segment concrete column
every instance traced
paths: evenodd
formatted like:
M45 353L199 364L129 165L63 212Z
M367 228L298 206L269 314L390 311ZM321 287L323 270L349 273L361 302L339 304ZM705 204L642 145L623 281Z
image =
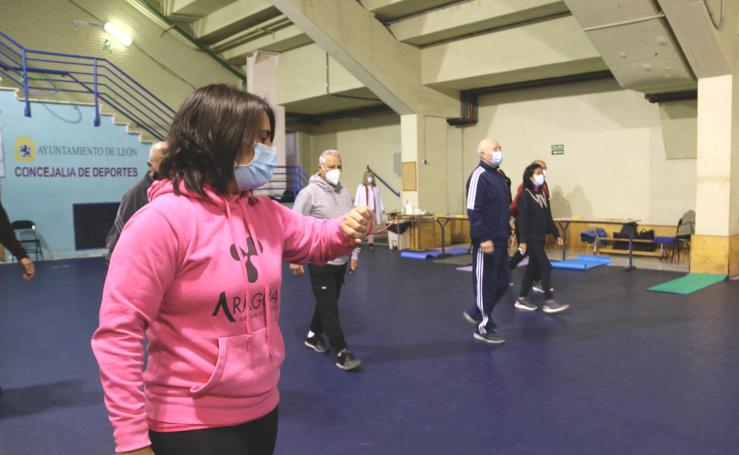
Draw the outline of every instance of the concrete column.
M691 272L739 275L739 190L739 81L735 75L727 74L718 76L701 78L698 82L698 138L697 151L696 232L692 240L691 263Z
M447 127L446 120L441 117L419 114L401 115L401 155L403 180L401 198L403 204L410 202L414 207L418 207L431 213L447 213L449 208L448 201L448 195L446 191L448 177L447 166Z
M401 122L401 175L402 179L401 194L401 201L404 207L408 202L415 207L419 207L418 177L419 163L419 152L423 147L423 118L417 114L407 114L400 117Z
M285 165L286 161L285 156L286 152L285 129L285 111L284 107L276 104L277 96L277 67L279 60L279 54L271 52L262 51L258 51L247 58L247 66L244 68L247 75L247 91L265 98L270 104L274 110L276 122L275 129L275 138L272 144L277 148L278 160L278 165Z

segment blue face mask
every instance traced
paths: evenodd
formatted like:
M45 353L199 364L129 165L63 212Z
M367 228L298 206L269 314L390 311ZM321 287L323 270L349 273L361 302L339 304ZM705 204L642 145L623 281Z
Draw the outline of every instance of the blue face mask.
M272 179L272 172L277 163L277 156L275 147L267 146L258 142L255 146L255 154L252 162L246 165L242 165L238 164L234 165L234 176L239 191L247 191L252 190L264 185Z

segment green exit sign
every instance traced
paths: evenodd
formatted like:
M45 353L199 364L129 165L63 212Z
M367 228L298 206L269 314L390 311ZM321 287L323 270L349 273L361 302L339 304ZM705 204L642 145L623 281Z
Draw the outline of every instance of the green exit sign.
M554 155L564 155L564 144L552 144L551 147L551 154Z

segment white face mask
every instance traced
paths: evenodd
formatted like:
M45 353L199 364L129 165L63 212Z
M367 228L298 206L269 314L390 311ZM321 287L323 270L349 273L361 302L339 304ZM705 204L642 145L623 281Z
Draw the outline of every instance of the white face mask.
M497 150L492 152L491 157L491 163L496 166L498 166L502 163L503 159L503 154L502 150Z
M325 175L326 180L331 184L335 186L338 185L340 178L341 171L338 169L332 169L334 170L327 171Z
M367 182L368 184L372 184L373 180L373 178L371 177L367 177Z
M534 182L536 186L541 186L543 185L545 180L545 176L543 174L533 175L533 182Z

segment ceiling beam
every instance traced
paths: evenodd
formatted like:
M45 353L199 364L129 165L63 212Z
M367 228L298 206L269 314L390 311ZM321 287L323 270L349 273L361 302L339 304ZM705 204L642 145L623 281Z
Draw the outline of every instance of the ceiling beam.
M424 87L421 80L421 52L418 48L397 41L388 30L357 2L349 1L314 0L270 0L278 9L386 104L399 114L424 113L450 117L457 115L459 107L456 96L452 96Z

